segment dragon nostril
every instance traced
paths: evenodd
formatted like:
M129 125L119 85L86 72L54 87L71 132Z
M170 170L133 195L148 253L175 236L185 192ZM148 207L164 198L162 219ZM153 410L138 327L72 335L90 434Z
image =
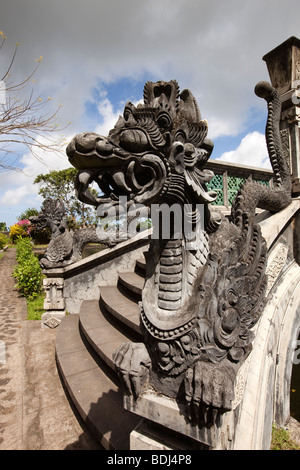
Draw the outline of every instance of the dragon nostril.
M193 145L189 143L187 143L186 145L185 143L184 149L185 153L187 156L191 156L193 153L194 155L195 149L194 145Z
M177 156L184 153L184 144L180 143L182 142L178 142L176 143L175 152L175 156Z

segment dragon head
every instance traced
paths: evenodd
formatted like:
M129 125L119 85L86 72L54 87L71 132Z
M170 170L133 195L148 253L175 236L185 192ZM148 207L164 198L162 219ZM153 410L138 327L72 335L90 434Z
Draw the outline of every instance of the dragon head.
M65 208L62 200L53 200L48 198L43 201L40 213L36 216L33 216L29 218L30 221L36 230L41 230L47 227L51 229L52 233L58 233L66 230L66 225L64 220L65 214Z
M144 103L136 106L129 101L125 106L123 115L106 137L91 133L82 133L74 137L66 149L70 162L78 171L76 183L77 196L83 202L97 206L104 204L117 206L120 196L127 196L128 205L136 203L148 206L153 203L187 203L191 201L202 203L212 202L217 194L206 190L205 183L213 177L213 173L203 168L213 149L213 142L207 138L208 125L206 120L202 120L195 98L189 90L180 91L176 80L168 82L146 82L144 89ZM89 189L91 182L96 182L103 193L101 197L95 197Z

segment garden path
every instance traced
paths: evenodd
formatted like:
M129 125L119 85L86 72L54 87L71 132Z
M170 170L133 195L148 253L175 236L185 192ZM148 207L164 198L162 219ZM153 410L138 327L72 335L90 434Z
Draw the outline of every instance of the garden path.
M16 252L15 248L9 248L0 261L0 450L103 450L100 445L89 432L80 418L72 407L59 377L55 359L55 344L56 330L42 328L40 321L27 321L27 307L25 298L20 297L14 286L15 282L11 275L16 261ZM287 426L293 439L300 445L300 423L292 418Z
M9 248L0 261L0 450L80 450L101 449L100 445L89 433L70 405L58 374L55 359L55 342L56 330L42 328L40 321L27 321L27 307L25 298L20 297L14 286L15 282L11 275L16 261L16 252L15 248Z

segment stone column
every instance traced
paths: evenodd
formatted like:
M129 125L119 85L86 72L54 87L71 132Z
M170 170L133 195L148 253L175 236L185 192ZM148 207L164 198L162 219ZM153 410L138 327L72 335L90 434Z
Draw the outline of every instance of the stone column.
M65 315L65 300L63 296L64 279L62 278L49 277L43 280L43 285L46 295L44 302L44 310L47 310L42 316L42 326L49 328L55 328L60 324L61 320Z
M281 134L284 151L289 159L291 171L292 185L292 190L293 196L300 196L300 40L293 36L277 47L265 55L263 59L266 63L272 84L279 92L282 102Z

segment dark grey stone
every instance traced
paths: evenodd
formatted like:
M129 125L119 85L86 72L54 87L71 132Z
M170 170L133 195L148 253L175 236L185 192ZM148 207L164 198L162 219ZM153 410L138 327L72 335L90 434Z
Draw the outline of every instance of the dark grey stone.
M207 190L206 183L212 179L213 173L204 167L213 150L213 143L207 138L208 122L202 118L196 100L189 90L180 91L177 81L146 83L144 90L144 104L137 107L128 102L123 114L107 138L93 133L78 134L66 148L70 162L78 169L77 188L79 200L98 206L105 203L114 208L118 207L118 196L127 195L129 208L134 203L150 206L154 204L178 205L194 227L195 242L189 245L185 232L182 237L176 236L177 227L174 219L168 240L163 239L161 226L153 228L161 237L152 240L146 259L146 280L142 291L141 320L144 342L123 344L114 354L114 361L127 393L137 398L144 388L149 386L162 393L185 404L191 421L201 426L209 426L216 421L219 414L231 409L234 393L234 383L238 369L250 352L254 335L252 329L258 320L265 305L267 248L259 227L254 219L256 207L275 212L287 207L291 200L291 182L288 165L283 155L279 127L281 105L278 93L270 84L261 81L255 88L256 94L267 101L268 109L266 136L270 160L274 171L274 187L269 188L249 179L242 186L233 204L229 220L210 208L217 192ZM205 206L203 226L196 236L196 222L200 216L198 206ZM94 180L105 194L101 197L95 197L88 188Z
M62 200L54 200L48 197L43 203L41 210L38 216L30 217L30 220L37 231L49 226L51 232L51 238L48 246L40 262L41 268L48 269L67 266L81 259L84 247L89 243L101 243L110 246L116 244L115 240L112 240L108 234L101 237L95 227L90 227L73 231L68 229L65 217L65 208Z

